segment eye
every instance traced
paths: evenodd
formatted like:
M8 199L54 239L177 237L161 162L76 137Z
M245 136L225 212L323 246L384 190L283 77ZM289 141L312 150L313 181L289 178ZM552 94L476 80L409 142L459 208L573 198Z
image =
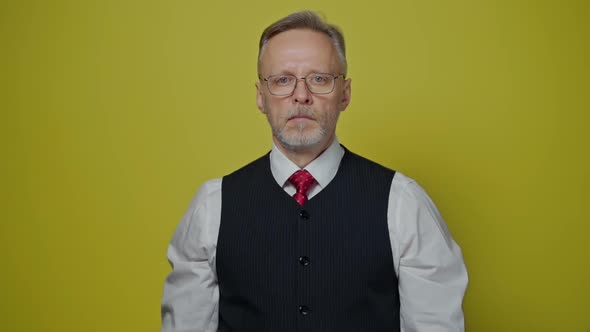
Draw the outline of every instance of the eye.
M322 74L312 74L309 81L310 81L311 84L318 85L324 85L330 81L331 77L331 76L326 75Z
M273 85L288 85L292 83L293 79L291 76L287 75L279 75L271 77L271 80L270 80Z

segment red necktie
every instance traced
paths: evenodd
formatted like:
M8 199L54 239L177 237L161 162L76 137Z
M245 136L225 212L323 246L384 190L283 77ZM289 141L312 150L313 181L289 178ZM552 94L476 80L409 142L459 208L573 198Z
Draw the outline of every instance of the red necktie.
M301 206L305 204L308 200L307 193L311 186L315 181L313 177L308 171L304 170L299 170L292 175L288 180L292 184L296 187L296 193L292 196Z

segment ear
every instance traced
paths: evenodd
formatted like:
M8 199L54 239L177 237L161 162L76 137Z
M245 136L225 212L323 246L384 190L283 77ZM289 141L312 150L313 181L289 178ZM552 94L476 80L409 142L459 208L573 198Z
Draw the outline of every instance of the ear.
M264 106L264 98L262 90L262 86L260 81L256 81L255 83L256 91L256 103L259 110L263 113L265 113Z
M351 79L349 78L345 80L344 81L342 95L341 102L340 100L341 107L341 111L345 110L349 104L351 99Z

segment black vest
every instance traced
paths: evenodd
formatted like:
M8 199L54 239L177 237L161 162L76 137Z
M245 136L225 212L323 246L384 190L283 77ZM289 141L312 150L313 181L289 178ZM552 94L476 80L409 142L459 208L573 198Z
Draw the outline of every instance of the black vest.
M391 183L395 172L354 154L346 150L335 178L325 188L302 207L278 185L272 176L268 154L222 179L222 209L216 258L216 266L220 292L219 309L219 331L224 332L355 332L400 331L398 282L395 274L387 222L388 199Z

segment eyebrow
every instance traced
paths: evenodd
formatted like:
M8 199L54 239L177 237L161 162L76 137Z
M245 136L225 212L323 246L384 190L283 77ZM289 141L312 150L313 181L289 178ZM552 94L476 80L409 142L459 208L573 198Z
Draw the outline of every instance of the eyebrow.
M274 73L266 77L280 75L291 75L299 78L309 76L307 75L320 73L325 74L333 74L337 72L318 70L313 70L308 72L302 76L297 75L291 71L287 70L284 70L277 73Z

